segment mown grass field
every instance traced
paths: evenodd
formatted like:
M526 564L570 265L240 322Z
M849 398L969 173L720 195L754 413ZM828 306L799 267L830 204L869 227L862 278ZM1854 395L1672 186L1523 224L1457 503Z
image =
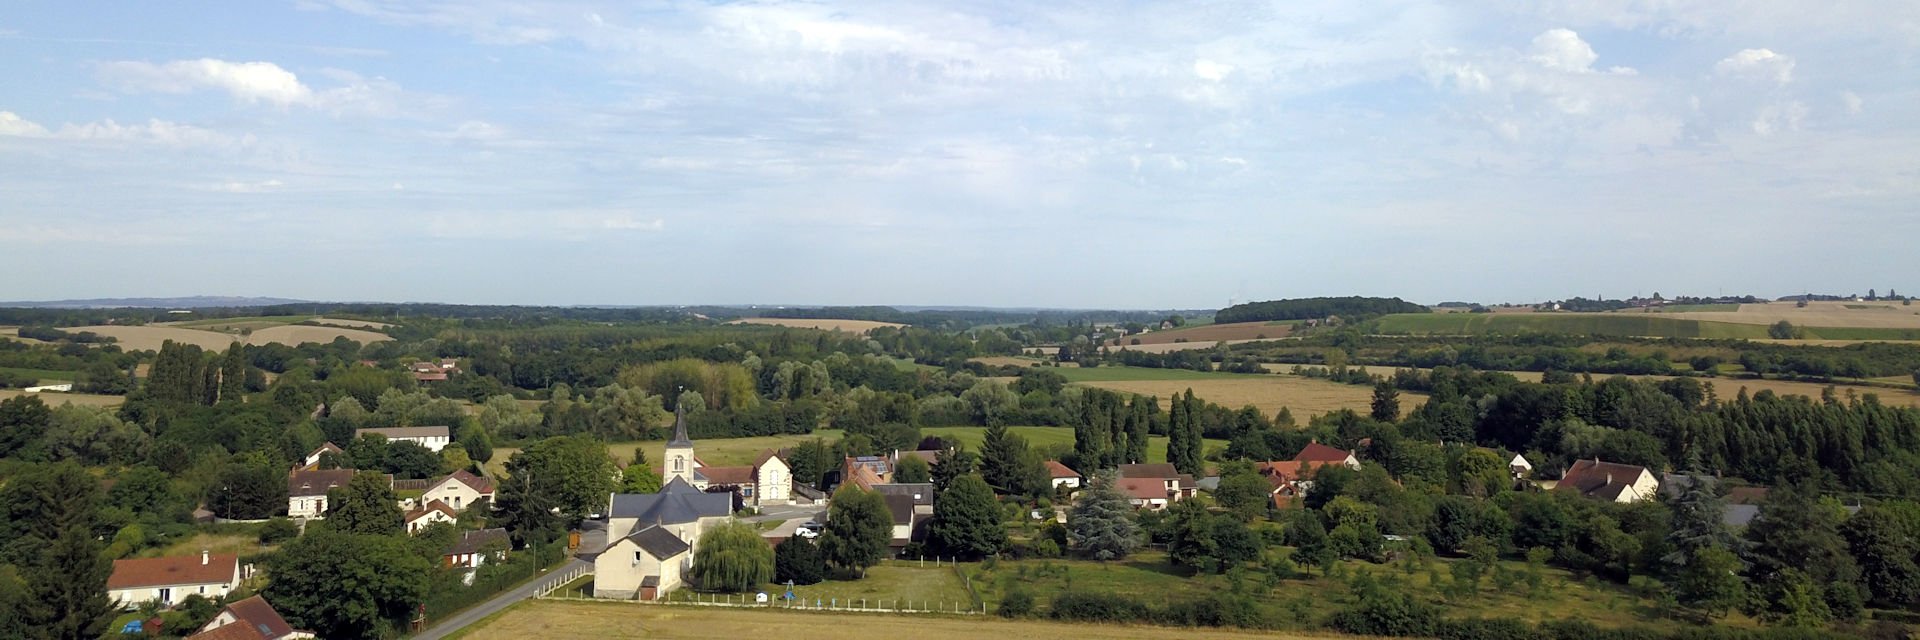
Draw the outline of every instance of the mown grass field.
M0 372L38 379L44 383L53 382L70 382L76 379L78 371L36 369L9 367L0 367Z
M1293 322L1251 322L1189 326L1167 330L1159 330L1120 338L1120 344L1127 347L1136 337L1142 345L1152 345L1182 343L1198 343L1203 346L1210 346L1219 341L1266 339L1275 339L1288 336Z
M1132 367L1097 367L1081 369L1059 369L1060 373L1073 383L1117 391L1159 397L1164 409L1172 395L1192 389L1196 397L1234 409L1251 405L1271 416L1285 406L1302 424L1308 417L1344 409L1364 412L1371 410L1371 388L1283 374L1246 374ZM1402 392L1401 399L1403 413L1417 407L1425 398L1419 394ZM1375 373L1391 374L1391 368L1375 367Z
M1008 431L1026 440L1030 446L1057 444L1072 445L1074 440L1072 427L1010 426ZM959 440L970 450L978 452L984 439L986 427L938 427L922 429L923 435L932 435ZM1167 437L1161 436L1150 436L1147 453L1148 462L1166 462ZM1203 453L1224 451L1228 441L1215 439L1204 439L1203 444ZM837 435L838 431L826 430Z
M985 640L1074 638L1080 640L1157 640L1176 636L1184 640L1220 640L1254 638L1285 640L1353 636L1131 626L1002 619L989 616L821 612L562 601L530 601L517 604L498 615L481 621L458 637L467 640L523 640L527 638L657 638L669 640L735 640L739 638L798 640L853 638L935 640Z
M70 402L76 405L91 406L102 406L111 407L123 404L126 399L122 396L48 392L30 394L38 397L42 402L51 407L57 407ZM0 400L6 399L29 394L17 389L0 389Z
M868 569L865 579L847 580L829 580L812 585L796 586L794 590L796 598L811 603L818 601L828 606L852 604L858 607L864 598L868 607L889 606L896 602L913 601L915 608L932 608L927 603L938 603L949 610L956 602L962 610L970 606L971 598L963 579L952 567L951 563L920 562L888 560ZM776 598L785 592L785 585L769 583L760 588ZM685 597L681 592L672 595L678 600Z
M1169 380L1254 379L1268 377L1263 374L1248 374L1194 371L1193 370L1118 366L1102 366L1086 368L1059 367L1058 372L1070 382L1077 383L1125 381Z

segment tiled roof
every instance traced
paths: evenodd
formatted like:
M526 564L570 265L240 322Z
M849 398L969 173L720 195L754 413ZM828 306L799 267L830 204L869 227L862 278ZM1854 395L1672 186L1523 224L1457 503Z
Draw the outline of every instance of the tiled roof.
M462 532L459 537L447 551L445 555L457 555L477 553L489 543L497 540L505 543L511 548L510 536L505 528L492 528L473 531Z
M289 476L289 496L296 497L324 496L331 487L346 487L352 478L359 471L352 469L331 469L327 470L303 470L291 472Z
M1594 459L1576 461L1568 470L1556 486L1556 491L1574 491L1587 496L1594 496L1604 491L1610 494L1599 496L1610 500L1616 498L1622 491L1617 488L1608 491L1610 485L1624 485L1629 486L1647 471L1644 467L1619 463L1602 462Z
M404 522L411 523L428 516L433 512L438 511L452 520L458 520L458 515L444 502L436 499L429 502L421 508L412 510L405 514Z
M934 486L930 483L887 483L874 485L869 489L886 496L903 496L910 500L913 505L928 506L933 504L935 495Z
M1147 463L1145 464L1121 464L1118 469L1120 477L1124 479L1132 479L1155 478L1161 479L1170 478L1176 478L1180 475L1176 468L1171 463Z
M877 485L884 484L881 478L876 475L870 467L850 464L848 468L848 475L843 484L852 484L862 489L870 490Z
M752 465L753 469L758 469L774 458L779 457L775 451L771 449L766 449L758 456Z
M892 517L893 525L907 525L912 523L914 502L912 495L885 494L882 497Z
M1120 491L1135 499L1148 500L1166 500L1168 496L1163 478L1121 478L1117 484Z
M1045 463L1051 478L1059 479L1062 478L1080 478L1081 475L1058 461L1048 459Z
M679 555L688 551L691 547L686 543L661 526L655 525L638 530L626 537L656 559L665 560Z
M445 426L421 426L419 427L402 427L362 429L356 430L354 437L358 438L366 434L380 434L391 440L410 438L449 437L449 428Z
M455 480L482 494L491 494L495 491L491 480L476 475L463 469L458 469L435 485L451 480Z
M755 480L755 466L736 466L714 467L699 467L698 472L704 475L710 484L723 485L736 485L753 484Z
M1332 462L1344 463L1354 453L1315 442L1311 442L1293 458L1297 461Z
M187 640L271 640L278 636L270 636L263 633L256 627L242 621L187 636Z
M238 556L233 554L212 554L204 557L200 555L181 557L114 560L113 572L106 585L110 589L120 589L172 585L223 584L234 580L238 564Z
M223 611L231 614L237 621L222 627L235 626L258 630L258 635L244 637L262 637L270 639L279 638L295 632L290 624L258 594L228 605ZM202 637L197 635L190 637L197 638Z

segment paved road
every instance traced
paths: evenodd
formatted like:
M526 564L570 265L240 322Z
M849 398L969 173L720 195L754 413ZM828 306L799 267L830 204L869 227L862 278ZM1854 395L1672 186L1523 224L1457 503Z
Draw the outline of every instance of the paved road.
M589 561L576 558L555 569L547 575L513 589L479 605L451 617L428 629L411 636L415 640L438 640L510 605L530 598L537 589L559 581L578 567L590 571L594 565Z

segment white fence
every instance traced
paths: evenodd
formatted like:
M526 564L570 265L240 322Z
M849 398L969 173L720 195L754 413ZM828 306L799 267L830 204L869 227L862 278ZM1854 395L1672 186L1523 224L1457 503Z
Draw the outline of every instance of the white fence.
M549 594L574 581L581 577L592 573L591 567L578 567L563 574L559 574L535 589L533 597L538 598L546 598Z
M969 602L954 601L854 599L850 600L797 598L792 601L770 596L768 602L756 602L756 594L702 594L682 591L660 600L607 599L548 595L550 589L535 595L540 599L604 602L623 602L644 604L802 610L817 611L978 615L984 613L984 606L975 609Z

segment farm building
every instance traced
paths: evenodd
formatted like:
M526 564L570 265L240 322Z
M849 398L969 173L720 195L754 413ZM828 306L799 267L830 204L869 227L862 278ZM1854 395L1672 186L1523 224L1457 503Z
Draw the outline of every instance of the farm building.
M384 436L391 442L413 442L437 453L450 443L450 431L448 426L423 426L419 427L406 427L359 429L355 431L355 439L368 434L376 434Z

